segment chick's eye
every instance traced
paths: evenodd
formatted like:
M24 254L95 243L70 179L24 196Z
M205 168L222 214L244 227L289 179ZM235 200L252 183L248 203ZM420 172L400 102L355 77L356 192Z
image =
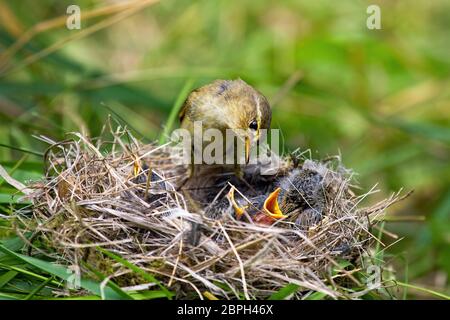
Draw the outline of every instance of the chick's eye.
M258 124L256 120L254 120L249 124L249 128L253 130L257 130L258 128Z

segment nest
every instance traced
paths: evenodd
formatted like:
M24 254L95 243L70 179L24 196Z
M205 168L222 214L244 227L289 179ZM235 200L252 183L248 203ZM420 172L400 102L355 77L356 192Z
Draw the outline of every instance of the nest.
M372 243L379 240L371 233L371 229L385 213L385 209L400 198L398 194L370 207L361 208L360 204L370 193L355 195L351 171L344 168L338 158L316 161L304 158L301 154L280 159L280 169L272 175L249 181L250 186L270 186L272 181L304 167L319 172L323 178L322 187L325 200L322 219L301 229L288 218L269 225L262 225L249 220L240 220L227 213L218 218L205 214L233 186L240 195L248 198L249 186L224 177L214 178L212 173L204 172L201 178L190 182L184 188L188 168L175 162L169 145L159 146L140 143L127 129L118 127L101 138L91 139L79 133L71 133L71 138L62 142L46 141L51 144L45 156L46 171L44 180L28 185L32 209L31 216L19 215L22 234L31 233L29 255L45 254L64 264L80 266L84 273L91 275L92 268L100 271L122 287L147 288L153 285L99 251L96 247L101 247L125 259L154 276L179 298L192 299L210 297L225 299L265 299L289 284L298 285L298 290L291 294L290 298L303 299L316 292L335 298L358 298L368 292L363 278L354 276L354 271L365 267ZM244 170L244 176L258 177L250 166ZM354 268L348 269L341 261L350 261ZM198 240L193 244L191 237L197 229Z

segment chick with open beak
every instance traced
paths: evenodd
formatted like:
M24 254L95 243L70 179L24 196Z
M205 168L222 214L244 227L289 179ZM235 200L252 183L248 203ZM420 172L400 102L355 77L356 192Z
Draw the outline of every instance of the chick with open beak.
M238 152L235 140L230 141L224 137L227 137L227 130L232 130L237 138L241 140L244 144L244 153L245 163L249 163L251 148L261 138L263 129L269 129L271 121L271 109L266 98L259 92L239 78L238 80L218 80L192 91L186 100L179 115L181 124L181 128L187 129L193 137L196 122L201 122L203 129L218 129L223 134L224 140L224 159L223 163L230 164L227 155L232 151L234 156L233 165L237 174L241 173L238 159L242 157ZM195 166L191 165L191 171L194 171Z
M322 219L324 214L326 201L324 176L319 172L312 169L303 168L293 170L290 174L280 180L278 184L280 189L280 193L278 197L280 211L289 216L291 221L295 221L295 223L299 228L304 229L316 224Z
M267 194L257 196L249 200L249 203L245 204L241 199L236 200L233 187L230 191L228 197L237 219L239 219L246 213L248 213L253 222L266 225L270 225L279 220L285 220L295 222L295 225L301 229L305 229L319 222L323 217L326 200L324 190L323 177L319 172L309 169L295 169L288 175L279 179L275 185L275 190Z

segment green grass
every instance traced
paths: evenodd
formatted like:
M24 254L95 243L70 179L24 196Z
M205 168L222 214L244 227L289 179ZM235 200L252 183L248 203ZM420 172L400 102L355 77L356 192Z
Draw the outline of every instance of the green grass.
M124 259L102 249L99 251L118 261L144 277L150 283L154 283L159 285L162 290L147 290L139 292L125 292L116 284L110 280L106 282L106 286L102 289L102 283L105 278L101 273L94 271L95 275L99 280L97 281L83 277L77 282L69 282L73 279L74 272L66 266L61 265L41 258L30 257L16 252L22 248L23 244L18 238L14 238L0 244L0 298L17 299L25 300L34 299L49 299L53 297L49 289L64 291L71 289L66 285L68 283L94 295L86 297L89 299L131 299L129 300L142 299L170 298L174 295L164 287L151 275L136 267Z
M99 135L109 113L117 123L125 124L145 141L163 141L176 125L176 116L184 98L189 90L214 79L241 77L262 91L270 100L276 97L278 102L273 111L273 127L282 128L287 150L310 149L314 158L341 153L345 164L359 173L357 179L365 190L379 182L380 193L371 199L380 199L401 188L415 191L413 195L388 211L389 215L424 216L426 221L386 222L385 229L405 239L386 250L377 247L378 257L396 268L395 277L400 288L396 298L447 298L450 294L450 252L449 247L450 213L450 66L449 53L450 4L446 0L416 1L412 7L407 0L381 2L382 30L369 30L365 27L366 7L374 1L324 1L288 0L275 2L246 0L238 2L197 0L193 1L169 0L142 10L123 20L72 41L78 31L64 29L64 20L53 28L37 33L6 61L13 72L4 75L0 70L0 163L16 179L23 182L39 179L43 173L42 156L48 146L32 136L44 135L56 140L63 140L67 132L85 130L92 136ZM64 287L66 266L53 266L49 261L25 257L17 240L2 241L16 237L10 219L2 218L27 203L19 203L19 194L0 179L0 249L0 299L35 299L52 298L51 290ZM20 2L2 1L0 11L9 18L0 20L0 54L34 25L65 14L66 7L74 1L26 0ZM144 299L170 297L164 289L135 293L125 292L116 284L109 282L104 290L107 298ZM83 22L81 31L115 17L111 11ZM280 98L276 95L292 75L300 71L303 78ZM87 299L100 299L99 283L86 278ZM105 3L92 0L76 1L84 13ZM288 285L273 296L280 298L293 294L294 286ZM383 241L388 245L396 240L383 236ZM131 265L122 265L146 277ZM311 298L327 298L314 293Z

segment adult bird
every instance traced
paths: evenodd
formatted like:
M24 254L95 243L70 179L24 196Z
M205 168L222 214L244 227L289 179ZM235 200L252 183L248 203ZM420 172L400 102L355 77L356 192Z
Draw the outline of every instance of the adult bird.
M263 129L269 129L271 121L271 108L265 96L242 80L217 80L192 91L186 100L179 115L182 128L188 130L191 136L191 151L198 152L202 157L205 147L210 143L203 140L202 132L196 132L195 127L201 125L202 130L211 129L216 129L221 133L224 142L221 150L223 154L218 165L224 167L232 166L238 176L241 175L240 164L245 160L246 165L249 161L251 148L260 140L263 134ZM243 159L235 139L235 136L244 146ZM196 166L192 162L190 176L194 176ZM200 148L194 148L195 139L200 140ZM233 134L233 139L227 139L227 130ZM204 158L198 165L204 167L205 162Z
M226 173L233 171L237 178L243 181L243 172L240 167L242 155L246 165L249 161L251 148L262 138L265 129L269 129L271 121L271 108L265 96L242 80L216 80L192 91L187 98L183 105L179 116L181 128L187 130L192 141L188 146L190 155L190 170L188 179L183 182L180 188L190 181L187 189L206 188L216 185L215 177L216 169ZM205 148L207 148L210 142L204 139L203 132L209 129L214 129L221 134L223 144L219 146L219 150L222 154L218 157L213 157L220 163L212 163L203 157ZM201 227L193 222L191 231L189 235L189 242L195 245L198 241ZM213 209L220 217L230 204L224 197L220 205L214 204ZM243 155L240 151L239 144L244 146ZM193 161L200 156L200 161Z

